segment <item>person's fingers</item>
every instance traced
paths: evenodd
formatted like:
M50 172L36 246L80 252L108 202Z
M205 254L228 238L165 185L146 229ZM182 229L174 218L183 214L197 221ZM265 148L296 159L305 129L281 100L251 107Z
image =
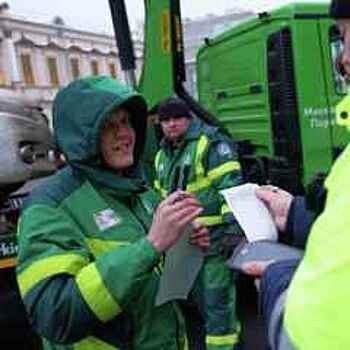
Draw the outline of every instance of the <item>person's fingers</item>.
M158 206L158 209L161 209L166 206L174 204L179 201L180 201L185 198L194 197L189 193L181 190L177 190L179 191L176 191L167 196L164 200L162 200Z
M194 195L188 192L180 190L179 190L172 193L162 201L163 204L168 205L174 204L177 202L182 200L186 198L194 198Z
M173 217L174 223L176 223L178 227L183 227L187 225L191 222L203 212L203 207L195 208L186 208L182 210L177 212Z
M272 185L264 185L259 187L260 189L269 191L276 192L279 190L279 187Z
M276 199L276 194L277 194L275 190L274 191L270 188L266 188L271 186L263 186L265 187L261 187L257 188L255 192L257 197L263 201L265 203L269 204Z
M208 234L208 231L205 231L201 232L201 234L197 234L193 235L193 234L189 237L190 241L196 241L201 240L210 241L210 238Z
M275 261L273 260L269 260L267 261L254 261L243 263L241 268L243 272L247 274L252 276L261 277L269 265Z
M209 231L205 228L204 228L199 231L195 232L196 231L192 232L192 233L189 240L189 243L198 247L205 251L209 248L210 244L210 242Z
M260 291L261 280L259 278L255 278L257 279L254 279L254 283L257 290Z
M175 215L178 213L182 212L187 209L189 210L187 211L192 211L202 207L202 206L196 199L192 198L186 198L172 204L170 204L163 206L162 211L162 215L166 216L167 217Z
M200 249L204 252L205 252L209 249L210 245L210 241L208 240L200 240L196 241L190 241L190 244L194 246L195 246Z
M198 230L202 228L206 228L205 227L202 223L195 219L194 221L193 219L192 225L194 229L194 230Z
M192 231L190 238L193 239L204 237L205 237L209 236L209 232L207 228L204 227L200 229L196 229Z
M193 245L196 245L209 247L210 243L210 241L209 237L201 237L199 238L192 238L188 241Z

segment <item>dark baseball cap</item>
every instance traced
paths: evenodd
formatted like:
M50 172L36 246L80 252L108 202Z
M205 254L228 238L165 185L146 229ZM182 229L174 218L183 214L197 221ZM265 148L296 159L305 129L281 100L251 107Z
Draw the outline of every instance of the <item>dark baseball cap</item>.
M160 121L171 118L183 117L187 117L190 118L191 116L190 110L187 104L182 100L178 98L168 98L160 103L158 110L158 113Z
M350 19L350 1L348 0L332 0L331 4L330 5L330 16L337 19Z

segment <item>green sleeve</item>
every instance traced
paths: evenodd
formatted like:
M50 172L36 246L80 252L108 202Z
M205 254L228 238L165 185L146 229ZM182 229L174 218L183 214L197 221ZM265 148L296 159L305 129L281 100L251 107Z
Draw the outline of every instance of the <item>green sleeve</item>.
M19 248L17 277L21 294L30 317L38 333L43 335L47 338L60 343L69 343L90 334L91 330L97 323L105 323L116 317L129 305L131 300L139 293L158 260L158 255L151 244L144 238L129 245L118 249L114 249L100 256L95 261L89 250L84 236L77 225L62 210L44 205L35 205L26 209L21 217L19 227Z
M214 141L210 144L207 155L207 173L212 180L212 185L219 192L224 189L240 185L242 184L241 167L238 158L238 154L234 145L231 140L226 140L225 138ZM231 226L230 230L239 233L243 233L233 214L228 208L223 196L220 196L220 206L222 215L225 223L230 224Z

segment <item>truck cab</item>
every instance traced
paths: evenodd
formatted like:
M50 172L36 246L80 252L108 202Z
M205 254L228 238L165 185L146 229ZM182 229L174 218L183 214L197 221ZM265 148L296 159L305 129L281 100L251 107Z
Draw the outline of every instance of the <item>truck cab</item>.
M294 3L270 12L261 13L255 18L250 19L213 38L206 39L197 56L197 75L199 99L201 104L214 114L239 144L241 157L246 177L251 181L276 184L295 193L303 193L307 184L312 180L316 173L328 171L335 159L344 148L348 140L347 132L335 123L335 106L347 92L345 81L334 67L342 45L334 22L328 16L328 4L306 3Z

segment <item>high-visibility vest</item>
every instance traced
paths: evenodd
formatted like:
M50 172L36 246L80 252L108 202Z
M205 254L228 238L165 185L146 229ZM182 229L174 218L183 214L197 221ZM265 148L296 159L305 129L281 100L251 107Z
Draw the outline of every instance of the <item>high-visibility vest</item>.
M297 349L308 350L350 349L350 333L349 329L350 321L350 185L350 146L348 146L333 167L331 172L326 181L325 185L328 191L325 209L313 225L307 245L305 255L293 279L288 292L285 317L285 325L288 333Z
M216 189L212 186L213 182L231 171L240 171L240 163L234 160L226 162L215 168L206 171L204 163L204 158L207 152L210 143L208 135L202 134L198 140L189 141L185 148L180 150L180 154L170 156L161 148L156 155L155 162L156 178L153 186L161 193L163 197L169 194L174 185L176 167L179 168L180 173L184 173L184 167L188 167L189 171L189 175L185 190L192 193L195 193L197 198L204 204L204 211L198 219L203 225L210 226L218 225L223 223L223 215L227 209L226 205L221 206L219 194Z

